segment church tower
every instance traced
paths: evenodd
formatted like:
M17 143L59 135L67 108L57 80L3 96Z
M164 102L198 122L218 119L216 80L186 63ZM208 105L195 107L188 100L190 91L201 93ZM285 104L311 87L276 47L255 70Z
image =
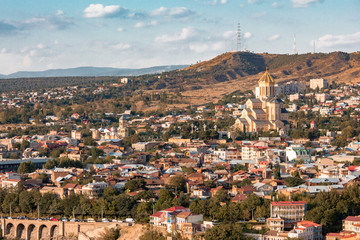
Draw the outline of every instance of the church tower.
M122 115L119 119L118 135L123 138L128 136L128 131L126 121Z
M260 78L259 83L259 98L263 98L274 97L275 95L275 82L274 80L268 71L268 69L266 69L266 70L262 77Z

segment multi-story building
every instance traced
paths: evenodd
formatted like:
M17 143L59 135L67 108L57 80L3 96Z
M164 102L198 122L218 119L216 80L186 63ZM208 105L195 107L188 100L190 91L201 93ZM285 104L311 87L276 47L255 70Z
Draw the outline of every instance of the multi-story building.
M325 93L318 93L320 94L315 94L315 99L319 102L325 102L328 98L329 100L329 95Z
M243 146L242 149L242 160L251 160L255 161L263 157L266 151L266 147L250 146Z
M281 201L277 202L272 202L270 206L270 218L267 219L267 223L268 227L272 230L282 230L285 228L290 228L300 221L303 221L307 207L307 203L304 201Z
M292 239L314 240L321 240L322 238L322 225L309 221L302 221L297 223L293 230L292 230L288 233L288 237Z
M276 84L275 87L275 95L277 96L281 94L287 95L291 94L300 93L304 92L306 87L306 83L303 81L289 81L291 82L287 82L280 85Z
M91 182L93 183L86 184L86 185L82 187L82 194L87 195L90 199L97 198L103 194L105 188L108 187L108 184L104 182Z
M310 82L310 88L315 90L317 88L321 89L325 89L329 87L328 86L327 80L321 78L319 79L311 79Z
M349 231L354 232L355 230L356 225L360 224L360 216L349 216L343 220L343 230L345 231Z
M203 223L203 215L199 214L191 213L190 209L180 206L177 206L159 211L150 216L150 224L157 226L166 226L168 232L182 231L184 226L189 226L189 224L199 224ZM186 233L195 233L194 229L186 229ZM192 230L189 232L187 231Z

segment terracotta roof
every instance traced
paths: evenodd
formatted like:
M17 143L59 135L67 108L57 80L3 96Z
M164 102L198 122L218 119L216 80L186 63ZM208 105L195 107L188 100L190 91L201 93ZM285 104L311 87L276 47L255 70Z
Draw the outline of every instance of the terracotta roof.
M151 217L159 217L164 213L160 211L157 212L151 215Z
M277 202L273 202L271 203L273 207L274 206L290 206L299 205L303 205L307 203L306 201L281 201Z
M176 215L176 217L181 218L185 218L191 215L193 213L189 212L183 211L185 212L181 212Z
M171 212L179 210L185 210L186 208L182 206L176 206L163 210L164 211Z
M349 216L344 220L349 221L360 221L360 216Z

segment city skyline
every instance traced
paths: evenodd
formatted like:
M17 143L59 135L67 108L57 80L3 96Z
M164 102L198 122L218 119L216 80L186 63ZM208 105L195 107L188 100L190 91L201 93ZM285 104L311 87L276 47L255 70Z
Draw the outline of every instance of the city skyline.
M0 25L0 74L7 74L19 71L33 71L84 66L135 68L179 64L190 64L209 59L228 51L237 50L236 30L239 22L241 26L241 49L255 52L284 53L293 53L293 37L296 33L296 48L298 53L313 52L313 41L316 40L316 52L346 51L351 52L357 51L360 43L360 30L357 25L360 19L356 13L360 8L360 3L356 0L337 1L323 0L198 0L171 1L161 0L148 2L134 1L61 1L55 2L43 1L6 0L2 2Z

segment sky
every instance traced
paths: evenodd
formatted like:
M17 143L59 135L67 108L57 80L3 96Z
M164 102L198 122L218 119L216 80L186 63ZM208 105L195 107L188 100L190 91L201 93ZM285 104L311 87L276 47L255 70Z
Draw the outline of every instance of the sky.
M240 50L258 53L266 52L271 53L292 54L294 47L294 34L296 34L296 52L301 53L313 52L315 47L315 52L328 52L337 51L354 52L360 49L360 0L116 0L97 1L79 0L0 0L0 74L8 74L19 71L37 71L49 69L70 68L85 66L128 68L139 68L164 65L191 64L210 59L225 52ZM241 45L239 50L237 42L237 27L240 22Z

